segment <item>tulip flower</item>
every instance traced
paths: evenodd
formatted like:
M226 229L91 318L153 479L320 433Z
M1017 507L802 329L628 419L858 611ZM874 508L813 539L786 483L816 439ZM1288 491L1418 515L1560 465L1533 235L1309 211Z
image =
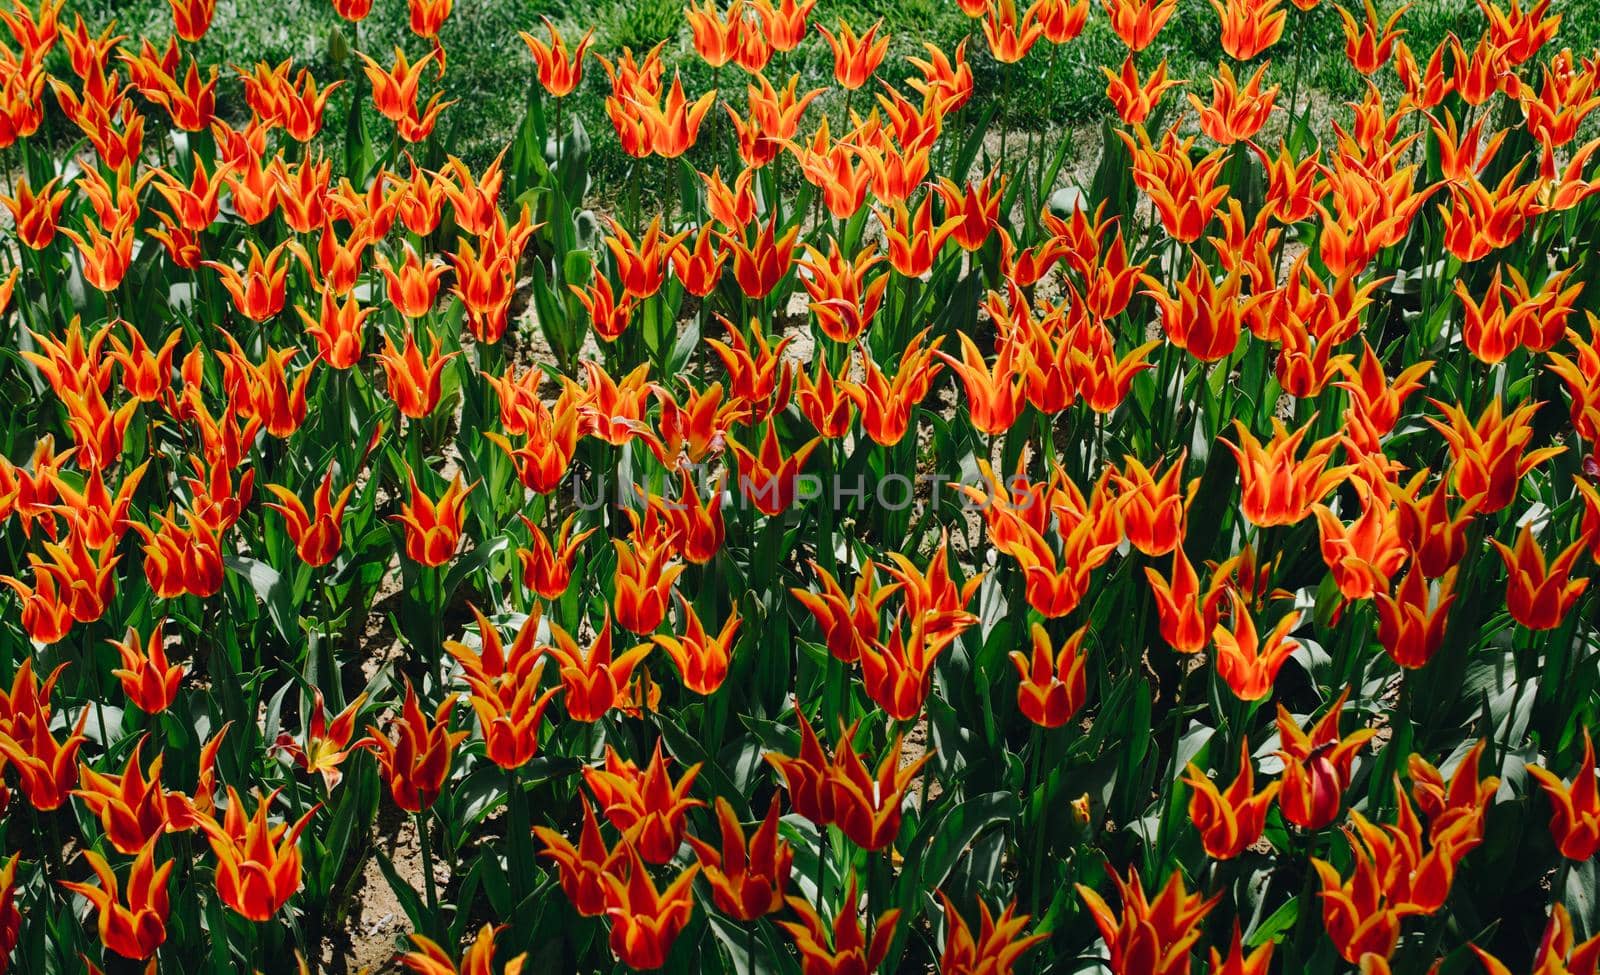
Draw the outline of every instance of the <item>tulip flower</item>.
M0 754L15 766L22 789L30 805L39 812L52 812L64 803L78 781L77 754L88 738L82 733L93 708L84 708L76 724L72 725L63 741L57 742L49 729L48 710L42 706L39 712L13 724L9 732L0 731Z
M910 783L933 755L927 754L901 767L902 737L897 735L882 759L874 776L869 773L852 741L854 728L846 732L836 751L825 784L828 808L832 809L832 820L851 841L865 850L877 850L893 844L900 830L902 805Z
M660 865L670 861L682 843L688 810L705 804L687 796L701 767L697 764L686 769L675 784L669 776L659 740L650 761L642 771L633 763L623 759L608 745L603 769L584 767L583 775L608 821L628 835L630 845L649 863Z
M573 535L575 515L569 515L563 522L556 542L553 546L540 528L524 516L523 521L530 534L530 548L517 548L517 554L522 570L523 585L547 600L559 599L568 589L577 556L583 543L598 530L594 527Z
M813 438L785 458L778 442L775 424L769 424L757 455L730 438L729 445L738 460L740 470L739 481L741 492L761 512L772 517L780 515L793 505L798 495L801 468L822 438Z
M1200 257L1193 256L1188 274L1176 286L1176 294L1169 293L1165 285L1151 275L1142 276L1149 288L1144 293L1152 298L1161 310L1161 324L1170 341L1202 362L1214 362L1226 357L1236 348L1242 329L1247 302L1240 299L1241 274L1237 268L1217 283Z
M174 863L169 859L158 867L154 861L155 840L151 839L138 853L127 878L126 907L121 899L122 892L110 865L95 851L87 849L82 852L99 881L99 886L61 880L61 885L87 899L99 914L98 928L101 942L107 949L125 958L140 960L152 957L167 937L166 924L170 907L167 885Z
M186 671L181 665L170 665L166 655L162 630L165 620L157 622L147 638L130 625L122 641L109 641L118 650L123 666L111 672L118 678L129 700L147 714L160 714L172 706Z
M731 610L720 631L714 636L708 634L693 605L678 592L678 598L685 631L682 636L656 635L651 639L666 652L678 669L687 688L696 694L707 695L715 693L726 677L736 634L741 621L736 610Z
M425 936L414 933L409 936L416 950L399 955L395 961L418 975L493 975L496 927L485 923L462 955L458 968L448 952L438 944ZM506 961L501 971L503 975L520 975L527 956L525 951Z
M1087 657L1082 651L1082 644L1088 632L1087 626L1079 628L1065 640L1058 651L1054 649L1048 634L1042 625L1036 623L1031 626L1032 657L1014 650L1009 655L1018 672L1020 680L1017 693L1018 708L1029 721L1044 728L1060 727L1082 708L1087 695L1086 678Z
M943 905L946 931L939 967L940 975L982 975L987 972L999 975L1013 971L1019 959L1033 947L1050 937L1046 931L1023 936L1030 916L1017 913L1015 903L1009 904L996 919L982 898L978 902L981 921L978 936L974 938L971 928L950 899L941 891L938 895Z
M431 724L421 709L414 687L407 680L406 695L401 716L390 723L390 737L373 725L368 726L368 745L374 752L397 806L406 812L419 813L431 807L437 799L448 776L454 750L468 735L468 731L450 732L449 727L451 714L458 697L453 694L446 696L436 711Z
M537 753L539 729L546 710L560 688L541 689L544 664L534 643L539 624L537 613L526 618L508 655L496 628L474 606L482 652L476 652L457 641L446 641L445 648L462 666L470 691L469 702L479 720L489 760L507 770L523 767Z
M766 29L767 36L773 48L781 53L793 50L805 38L807 17L816 4L815 0L761 0L753 0L753 5Z
M560 98L573 93L582 78L582 64L587 49L593 38L593 30L587 31L575 48L570 49L552 21L547 17L542 17L549 36L548 42L527 32L518 33L527 46L536 66L538 80L550 95Z
M799 918L798 922L777 922L790 936L800 956L802 975L833 975L837 973L878 971L889 951L902 911L892 908L879 914L871 922L870 940L860 914L856 878L852 873L837 914L828 923L823 920L810 902L797 897L788 897L787 902Z
M878 36L882 25L881 19L859 37L845 20L840 18L837 33L819 24L817 30L826 40L834 56L834 77L841 87L850 91L858 90L868 82L883 60L888 48L889 38L887 34Z
M565 692L563 699L569 717L576 721L590 723L600 720L606 713L617 706L635 668L650 652L651 644L640 644L613 658L611 618L609 612L588 651L581 650L571 635L553 623L550 628L556 644L547 650L560 663L560 675Z
M1495 539L1490 539L1508 570L1507 607L1516 621L1531 630L1546 630L1556 628L1574 607L1590 581L1587 577L1572 578L1571 573L1586 546L1581 539L1548 561L1542 549L1534 539L1531 524L1523 523L1514 548L1507 546Z
M1336 5L1335 9L1343 22L1346 56L1352 66L1363 75L1372 75L1388 61L1398 40L1407 32L1395 29L1395 25L1411 6L1408 2L1396 9L1380 29L1378 22L1378 15L1371 0L1363 0L1365 9L1365 21L1359 24L1351 13L1342 6Z
M81 767L82 787L72 792L98 818L112 847L125 855L136 855L165 830L168 824L167 803L160 781L164 755L158 753L147 771L141 767L141 752L145 738L141 737L130 752L122 775L102 775L87 765Z
M593 917L606 913L606 881L627 851L625 843L619 843L615 851L608 850L601 836L593 808L588 798L580 793L579 800L583 807L583 820L579 845L575 848L558 832L547 827L535 826L532 830L545 846L541 854L555 861L561 887L573 907L583 917Z
M691 885L699 870L699 865L692 865L679 874L663 890L657 887L635 848L624 843L626 859L618 862L624 868L604 873L606 913L611 922L610 945L612 952L622 963L639 970L655 969L664 965L675 940L692 917L694 904Z
M1200 129L1218 145L1229 145L1252 138L1263 127L1270 116L1279 86L1273 86L1263 91L1262 86L1267 65L1263 63L1241 88L1231 68L1225 63L1218 66L1217 73L1211 80L1212 98L1209 104L1201 101L1193 92L1187 96L1198 114Z
M1268 940L1246 953L1238 924L1235 920L1232 937L1226 958L1214 946L1209 949L1210 975L1268 975L1276 943Z
M418 486L414 472L408 472L411 499L409 503L401 502L401 513L389 517L405 527L406 556L422 566L435 567L446 564L453 558L461 538L466 496L478 485L464 486L459 471L437 501L428 498Z
M1192 788L1188 809L1190 819L1200 833L1207 855L1219 860L1234 859L1259 840L1265 825L1266 814L1279 790L1279 783L1270 783L1258 793L1254 788L1254 770L1247 742L1241 742L1239 771L1232 783L1222 792L1193 762L1187 766L1184 781Z
M1600 787L1596 786L1595 756L1592 742L1586 729L1584 735L1584 757L1571 783L1567 784L1545 768L1529 764L1528 769L1548 796L1553 813L1550 822L1550 832L1561 854L1568 859L1581 862L1591 859L1600 847Z
M649 142L651 151L664 159L678 159L695 144L701 124L717 98L716 89L706 92L693 102L689 101L683 89L681 78L675 73L672 83L659 107L653 101L639 105L639 121Z
M671 256L688 236L688 230L672 236L663 233L659 216L652 220L641 237L637 241L615 220L609 221L612 234L605 239L606 246L612 253L625 294L637 298L647 298L659 291L666 279L666 272Z
M367 700L367 693L360 694L330 720L321 688L314 688L312 702L303 738L298 740L287 732L280 733L274 746L287 754L298 768L307 773L319 773L329 793L340 783L343 774L339 767L354 749L371 745L367 738L352 743L356 720Z
M1231 628L1219 624L1213 631L1213 639L1216 645L1218 672L1235 696L1244 701L1258 701L1270 692L1278 672L1295 650L1299 649L1299 644L1287 638L1288 633L1299 623L1300 614L1296 612L1287 613L1262 641L1247 607L1237 591L1230 591L1233 604L1230 621Z
M792 867L793 849L777 835L781 806L775 794L764 819L747 843L745 832L728 801L719 796L714 805L722 839L720 849L692 835L685 837L696 852L702 874L712 889L714 901L720 911L740 921L749 922L782 909Z
M1273 438L1264 445L1254 437L1241 421L1235 421L1240 443L1223 441L1236 458L1240 467L1243 493L1242 512L1257 527L1295 524L1311 513L1313 504L1324 496L1350 472L1351 466L1327 466L1338 443L1338 437L1330 436L1314 442L1303 458L1295 458L1301 444L1311 429L1311 422L1290 434L1279 419L1273 418Z
M234 788L228 786L228 808L221 825L208 816L200 816L199 823L217 859L216 876L217 892L223 903L248 920L258 922L270 920L300 887L302 859L298 844L302 833L319 807L314 807L294 823L269 824L268 813L277 792L258 800L254 814L247 820L242 800Z
M11 214L16 235L23 244L34 250L41 250L50 245L56 234L61 208L72 192L70 187L57 189L60 177L53 178L34 191L25 176L16 181L14 196L0 196L0 204L4 204Z
M1106 95L1123 121L1129 125L1140 125L1145 123L1166 91L1184 84L1179 79L1168 80L1168 65L1165 58L1142 82L1138 74L1133 54L1129 53L1117 73L1102 65L1100 69L1107 79Z
M744 295L753 299L763 298L772 292L789 272L793 265L793 251L801 227L797 222L779 235L775 212L774 219L761 227L753 245L747 246L741 237L726 234L720 235L725 253L731 255L734 275Z
M1578 943L1573 921L1566 907L1559 901L1552 906L1552 912L1529 970L1538 973L1583 972L1600 954L1600 934ZM1510 970L1496 958L1472 943L1471 948L1482 964L1487 975L1510 975Z
M935 339L929 346L923 346L930 330L924 329L908 341L898 355L898 368L892 380L887 378L863 347L861 358L863 377L860 383L841 381L860 413L863 429L874 441L884 446L895 446L910 432L916 408L931 390L934 381L943 369L943 364L932 360L942 339Z
M1112 29L1127 47L1134 53L1140 52L1152 43L1176 8L1176 0L1101 0L1110 18Z
M354 481L344 487L335 500L333 496L333 468L331 464L314 495L314 512L309 512L294 493L278 485L266 484L266 490L277 498L279 503L267 503L266 507L273 509L284 516L288 533L301 560L311 567L320 567L332 561L342 546L341 523L345 509L355 486Z
M1308 830L1320 830L1333 821L1342 807L1343 793L1348 786L1355 756L1375 734L1374 729L1364 727L1341 739L1339 731L1340 718L1351 691L1348 686L1326 713L1307 733L1282 705L1278 705L1277 722L1281 745L1279 755L1285 766L1279 794L1279 806L1288 821Z
M1197 572L1180 545L1174 548L1170 583L1151 567L1145 567L1145 574L1156 602L1160 630L1163 640L1180 653L1197 653L1204 648L1218 627L1222 600L1229 592L1226 579L1231 562L1213 572L1207 589L1202 593Z
M1082 884L1075 884L1076 890L1085 903L1110 952L1109 968L1120 975L1131 975L1135 972L1150 972L1156 975L1184 975L1188 971L1190 950L1201 935L1200 924L1220 898L1220 894L1208 900L1186 890L1181 871L1171 871L1165 885L1153 900L1148 897L1136 870L1131 870L1126 881L1107 864L1106 869L1123 902L1120 917L1097 892Z

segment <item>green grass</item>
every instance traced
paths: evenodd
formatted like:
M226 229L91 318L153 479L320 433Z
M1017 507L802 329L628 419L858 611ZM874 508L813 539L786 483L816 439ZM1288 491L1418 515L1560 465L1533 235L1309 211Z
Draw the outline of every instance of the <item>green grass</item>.
M445 113L435 141L480 167L498 152L522 116L532 78L531 62L516 32L538 28L541 15L551 17L575 41L587 23L595 26L594 52L614 53L626 45L640 51L667 37L667 70L680 69L691 94L714 85L714 74L694 56L679 0L604 0L600 4L557 0L459 0L442 36L449 58L448 91L459 102ZM980 35L969 44L979 103L998 98L1001 122L1015 130L1046 131L1095 123L1111 114L1100 66L1116 66L1126 54L1097 5L1084 36L1052 55L1044 42L1021 64L1003 67L990 58ZM241 65L292 58L326 81L350 71L351 27L337 18L326 0L220 0L206 56ZM910 71L903 57L921 53L925 40L949 50L974 26L951 0L820 0L811 21L831 24L842 16L861 29L880 17L893 41L880 76L896 84ZM1298 45L1304 84L1337 101L1358 97L1365 85L1344 60L1339 17L1326 0L1295 26L1301 12L1292 9L1286 38L1271 53L1270 81L1289 87ZM1204 82L1221 56L1216 15L1206 0L1184 0L1145 58L1167 57L1172 77L1192 80L1203 97L1209 91ZM601 104L608 87L604 72L590 60L581 89L572 100L594 143L592 166L598 189L622 183L629 163L617 147ZM1411 45L1425 53L1451 32L1472 39L1485 20L1476 5L1454 0L1423 0L1405 17ZM359 26L361 48L387 64L396 45L416 56L425 45L407 31L405 0L376 0L371 16ZM1600 0L1557 1L1566 18L1556 44L1585 55L1600 46ZM823 86L831 79L831 54L815 37L793 52L776 56L767 73L777 79L799 71L803 87ZM171 32L166 0L120 0L114 4L123 32L160 38ZM730 68L721 79L735 105L743 101L743 73ZM342 96L329 105L328 125L335 128L347 109ZM223 105L242 106L231 78L218 101ZM103 0L100 12L85 11L97 26L111 16ZM842 99L834 98L822 107L840 112Z

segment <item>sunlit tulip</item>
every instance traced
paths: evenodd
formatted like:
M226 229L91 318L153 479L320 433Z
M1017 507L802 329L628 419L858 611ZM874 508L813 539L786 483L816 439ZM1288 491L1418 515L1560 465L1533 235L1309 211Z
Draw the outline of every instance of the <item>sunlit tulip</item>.
M443 391L443 369L460 351L442 352L441 343L435 339L428 353L424 355L417 341L417 331L407 330L403 347L396 347L391 336L385 334L385 348L377 357L386 377L389 395L402 415L416 419L426 418L437 408Z
M169 859L158 867L154 860L155 840L151 839L139 852L128 875L126 887L126 906L122 900L123 891L107 861L93 850L85 849L82 853L99 881L98 886L62 880L62 886L86 898L97 912L100 941L107 949L125 958L139 960L151 957L167 937L166 923L169 911L167 883L175 862Z
M278 485L266 484L266 490L278 499L277 503L266 503L268 507L280 513L285 518L285 527L302 561L313 567L325 566L337 555L342 545L341 520L355 486L354 481L346 485L335 499L333 492L333 469L331 465L314 494L314 509L309 512L296 494Z
M163 627L165 620L156 623L148 636L142 635L131 625L122 641L109 641L118 650L122 663L121 668L113 670L130 702L148 714L158 714L167 710L173 703L186 670L183 666L169 664L164 645Z
M1585 547L1581 539L1547 561L1544 551L1534 538L1531 524L1523 523L1513 549L1496 539L1490 539L1508 570L1507 606L1515 621L1532 630L1547 630L1559 626L1575 605L1590 581L1587 577L1572 578L1572 572Z
M1246 701L1258 700L1270 693L1278 672L1300 644L1286 638L1288 634L1299 622L1301 616L1295 612L1287 613L1264 639L1259 636L1255 623L1242 599L1235 590L1232 594L1232 609L1228 625L1219 624L1213 631L1213 639L1216 645L1218 673L1236 697Z
M280 244L264 254L254 242L249 242L250 254L246 270L242 274L231 266L213 261L204 261L203 265L217 271L224 287L232 298L239 313L252 321L265 322L279 313L284 305L289 264L286 259L287 245Z
M691 885L699 870L698 864L692 865L674 877L665 888L658 888L635 849L624 842L625 856L618 861L619 868L604 873L606 913L611 922L610 945L612 952L623 964L638 970L656 969L664 965L676 939L692 917L694 905Z
M442 791L450 769L453 751L468 735L467 731L451 732L449 728L452 711L458 699L454 694L446 696L437 709L431 723L420 707L414 688L408 682L401 717L391 720L389 734L372 725L368 725L369 747L373 750L396 805L405 812L418 813L431 807Z
M365 740L353 742L356 720L367 700L366 693L360 694L341 711L329 718L321 688L314 688L303 737L299 740L287 732L281 732L273 746L289 756L297 767L308 774L320 774L326 789L331 792L344 777L340 766L353 750L369 743Z
M1102 0L1113 30L1124 44L1134 53L1140 52L1151 44L1176 9L1177 0Z
M1183 780L1192 790L1187 813L1199 833L1207 855L1219 860L1227 860L1237 857L1261 838L1267 813L1280 788L1278 783L1270 783L1259 792L1255 792L1253 763L1250 756L1248 741L1241 742L1238 774L1225 790L1220 790L1193 762L1187 766Z
M406 555L423 566L436 567L451 561L462 537L466 497L477 485L466 486L458 471L437 501L424 494L418 484L414 472L408 472L410 501L401 503L401 513L389 517L404 526Z
M1249 61L1276 44L1281 39L1289 13L1279 8L1282 0L1210 0L1211 5L1218 15L1221 25L1221 46L1228 55L1238 61Z
M1591 859L1600 847L1600 789L1597 785L1594 747L1586 729L1584 735L1584 756L1571 783L1565 783L1553 773L1542 767L1530 764L1526 768L1535 778L1549 799L1553 814L1550 823L1550 832L1562 855L1571 860L1581 862Z
M902 739L899 735L892 741L874 775L869 773L853 742L854 729L847 731L836 749L831 768L824 785L833 822L855 844L866 850L877 850L893 844L900 830L903 804L912 781L933 755L927 754L902 766Z
M1450 474L1457 494L1475 505L1480 513L1489 514L1502 510L1513 500L1521 479L1546 460L1561 453L1565 448L1558 445L1526 451L1534 436L1532 421L1539 405L1535 402L1524 403L1508 414L1504 414L1501 402L1497 397L1486 407L1475 423L1467 418L1463 409L1456 404L1430 399L1445 415L1447 423L1431 418L1426 419L1448 442L1451 459Z
M418 975L495 975L494 963L496 927L484 923L461 956L459 966L445 949L427 937L414 933L409 936L416 950L401 954L394 959L397 963ZM527 956L525 951L504 962L500 975L520 975Z
M282 908L301 886L302 858L299 843L301 835L317 810L313 808L294 823L269 824L268 813L277 792L258 800L254 814L247 819L243 801L233 787L229 785L227 810L221 825L209 817L200 818L200 825L216 857L216 891L224 904L248 920L258 922L267 921Z
M807 19L817 0L753 0L753 5L766 29L767 36L773 48L780 52L790 51L797 47L807 32Z
M1344 790L1348 787L1355 756L1376 733L1373 728L1362 728L1341 739L1339 729L1343 711L1351 691L1348 687L1307 733L1282 705L1278 705L1277 720L1281 749L1278 754L1285 764L1278 800L1280 808L1288 821L1308 830L1320 830L1334 820L1342 807Z
M560 664L560 675L564 689L563 702L570 718L580 722L596 722L617 705L635 668L651 651L650 643L637 645L613 658L613 632L609 613L594 641L585 652L563 628L552 624L551 631L555 644L547 650Z
M1047 728L1059 727L1072 718L1083 705L1087 694L1086 676L1087 656L1081 649L1088 627L1081 627L1068 637L1057 651L1043 626L1036 623L1031 626L1032 656L1013 650L1009 655L1019 674L1017 697L1019 711L1034 724Z
M1203 362L1214 362L1229 356L1237 346L1242 330L1248 301L1241 293L1241 273L1235 269L1218 282L1203 261L1196 255L1191 258L1188 274L1174 284L1175 293L1168 291L1166 284L1148 274L1142 276L1148 288L1143 292L1152 298L1160 309L1162 327L1172 344Z
M582 80L582 63L588 47L593 38L593 30L586 32L574 49L569 47L549 17L543 17L543 21L549 36L548 42L527 32L520 32L519 35L528 48L536 66L538 80L550 95L559 98L571 94Z
M731 611L720 630L714 635L708 633L691 603L678 593L685 631L681 637L672 635L655 635L651 639L666 652L678 669L686 687L695 693L705 695L715 693L726 677L736 634L741 621L736 611Z
M1345 38L1345 54L1351 65L1363 75L1372 75L1387 62L1393 52L1396 42L1407 31L1395 29L1395 25L1411 6L1408 2L1396 9L1380 28L1378 21L1378 14L1371 0L1364 0L1365 20L1359 23L1347 9L1339 5L1334 6L1342 21Z
M861 88L870 80L887 53L890 36L878 34L883 25L881 19L861 35L857 35L847 22L841 18L836 33L819 24L816 29L826 40L834 55L834 77L841 87L853 91Z
M578 553L585 540L595 533L596 527L573 534L575 515L569 515L563 522L556 542L552 544L542 530L532 522L522 518L530 533L530 548L516 550L522 570L522 579L525 586L547 600L559 599L568 589Z
M626 853L625 843L619 843L615 851L608 849L600 833L597 819L588 797L580 793L578 798L583 808L583 822L578 846L574 847L559 831L537 825L532 830L544 846L541 855L554 860L562 890L576 911L585 918L605 914L606 878L614 874L614 867Z
M980 919L979 933L975 938L969 925L950 899L942 891L938 894L943 905L946 931L939 967L940 975L1009 975L1015 968L1020 958L1032 948L1050 937L1046 931L1024 936L1030 916L1016 912L1016 903L1008 904L997 919L991 912L986 902L980 898L978 902Z
M1209 949L1210 975L1268 975L1276 944L1269 940L1246 952L1237 920L1234 925L1232 937L1226 958L1214 946Z
M888 909L871 920L870 935L865 927L858 899L856 878L852 873L836 915L829 921L824 921L810 901L791 896L786 901L799 918L799 922L782 921L778 923L790 936L799 954L802 975L837 975L878 971L890 949L901 914L899 909Z
M1529 970L1538 973L1584 972L1600 955L1600 934L1579 943L1574 923L1565 905L1558 901L1552 907L1550 916ZM1510 970L1496 958L1474 944L1469 944L1481 963L1486 975L1510 975Z
M1278 86L1262 90L1262 84L1268 64L1262 64L1242 87L1238 84L1230 66L1225 63L1218 66L1217 73L1211 80L1212 96L1210 104L1203 102L1192 92L1188 96L1197 113L1201 131L1222 146L1252 138L1262 127L1270 116Z
M1393 595L1379 590L1375 595L1379 624L1379 642L1399 666L1413 669L1425 666L1442 644L1450 608L1456 597L1454 590L1455 570L1450 568L1440 577L1437 595L1430 597L1428 580L1419 563L1414 565L1394 588Z
M58 219L64 202L72 195L70 187L57 188L60 178L53 178L34 191L25 176L15 182L15 196L0 195L0 202L10 211L18 240L28 247L37 250L47 247L55 237Z
M1123 901L1120 915L1094 890L1082 884L1075 884L1109 950L1111 971L1119 975L1147 972L1157 975L1185 975L1189 970L1190 950L1201 934L1199 925L1220 898L1220 894L1209 900L1186 889L1181 871L1171 871L1165 884L1153 900L1148 897L1136 869L1131 869L1126 880L1107 863L1106 870Z
M792 867L793 851L788 842L779 838L778 828L781 809L778 797L774 795L764 818L749 840L733 809L726 799L718 797L714 806L720 831L720 848L691 835L686 837L695 852L719 910L741 921L748 922L782 909Z

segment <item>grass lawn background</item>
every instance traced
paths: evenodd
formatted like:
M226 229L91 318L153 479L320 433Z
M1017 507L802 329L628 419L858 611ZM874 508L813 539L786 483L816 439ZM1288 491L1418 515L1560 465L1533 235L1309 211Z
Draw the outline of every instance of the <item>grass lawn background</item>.
M441 35L449 58L448 97L460 100L445 113L433 141L479 168L499 151L522 116L533 76L531 61L517 31L541 29L541 17L549 16L573 43L591 26L596 33L592 51L613 55L627 45L640 52L665 38L668 69L681 68L691 95L714 85L717 79L693 52L679 0L607 0L597 3L529 2L523 0L459 0ZM427 45L407 30L405 0L378 0L356 35L325 0L219 0L214 26L203 43L223 51L227 62L243 66L291 58L328 83L359 67L348 53L352 42L387 66L397 45L415 58ZM969 45L978 102L1000 98L999 117L1012 131L1052 132L1093 123L1112 115L1099 65L1118 65L1125 54L1097 1L1084 35L1055 52L1042 40L1022 63L1002 67L990 57L980 34ZM949 50L978 25L964 16L952 0L819 0L810 22L832 25L841 16L860 31L881 17L892 44L879 76L897 83L908 71L904 56L921 53L925 41ZM1306 17L1292 9L1284 40L1271 51L1270 81L1290 88L1297 47L1304 60L1302 86L1336 101L1358 96L1364 83L1345 61L1340 20L1330 0L1325 0ZM1178 9L1140 63L1168 58L1172 77L1191 80L1191 89L1209 98L1208 77L1221 57L1216 14L1206 0L1180 0ZM609 86L603 69L591 58L580 90L568 101L591 134L596 195L622 182L629 161L619 150L601 104ZM1423 59L1451 31L1471 40L1481 31L1485 17L1474 3L1422 0L1403 19L1408 41ZM158 37L171 33L168 0L82 0L70 5L99 27L115 16L121 33ZM1557 1L1553 9L1565 16L1554 50L1568 45L1581 55L1592 54L1600 40L1600 0ZM794 51L775 55L766 73L778 83L798 71L804 88L822 85L832 70L830 49L816 36ZM222 113L242 109L238 79L224 78L217 102ZM746 75L732 66L722 73L723 94L739 107ZM345 116L349 86L337 94L324 119L332 128ZM844 106L837 98L821 108L842 117Z

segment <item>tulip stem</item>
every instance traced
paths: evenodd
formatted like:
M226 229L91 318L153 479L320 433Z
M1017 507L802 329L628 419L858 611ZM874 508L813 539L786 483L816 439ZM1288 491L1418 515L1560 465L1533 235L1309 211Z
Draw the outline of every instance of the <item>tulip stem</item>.
M426 902L429 914L429 925L437 926L439 905L430 835L425 812L419 811L414 815L422 863Z

